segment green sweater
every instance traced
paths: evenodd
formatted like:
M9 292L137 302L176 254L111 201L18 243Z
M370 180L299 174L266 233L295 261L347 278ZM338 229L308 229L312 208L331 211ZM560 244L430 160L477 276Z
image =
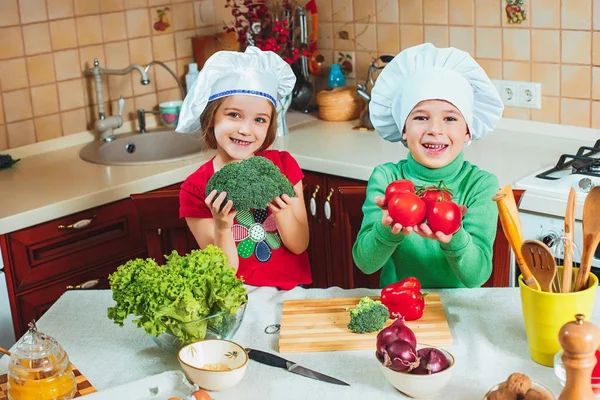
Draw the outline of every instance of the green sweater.
M381 288L410 276L417 277L424 288L459 287L479 287L490 277L492 269L492 249L496 231L498 210L496 205L492 199L499 189L499 184L496 176L479 168L464 160L462 151L455 160L443 168L430 169L416 162L409 153L407 159L395 163L387 163L376 167L369 179L365 202L362 209L364 217L357 239L353 247L353 258L359 269L368 274L374 273L383 267L380 282ZM469 208L463 219L463 225L447 245L434 240L424 238L414 233L405 236L401 233L393 234L390 227L381 225L382 211L374 202L374 196L383 195L388 184L397 179L409 179L416 185L437 185L441 179L453 191L453 201Z

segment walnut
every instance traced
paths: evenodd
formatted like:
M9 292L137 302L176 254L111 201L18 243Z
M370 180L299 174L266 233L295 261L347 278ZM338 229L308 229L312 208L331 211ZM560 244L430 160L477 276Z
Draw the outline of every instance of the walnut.
M532 388L526 392L524 399L527 400L551 400L553 399L549 394L544 391L544 392Z
M502 384L501 384L498 389L490 393L487 398L489 400L517 400L517 398L515 394L506 387L506 385Z
M529 377L523 374L519 373L512 373L506 381L506 387L511 391L517 395L523 397L531 388L531 381Z

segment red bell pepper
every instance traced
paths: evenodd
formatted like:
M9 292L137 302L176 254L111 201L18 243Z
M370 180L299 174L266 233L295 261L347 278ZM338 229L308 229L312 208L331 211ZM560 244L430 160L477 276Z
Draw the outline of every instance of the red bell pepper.
M410 277L400 281L389 285L383 288L381 292L380 300L388 309L392 317L403 317L408 321L418 320L423 315L425 304L424 296L429 293L421 293L421 285L418 279L414 277Z

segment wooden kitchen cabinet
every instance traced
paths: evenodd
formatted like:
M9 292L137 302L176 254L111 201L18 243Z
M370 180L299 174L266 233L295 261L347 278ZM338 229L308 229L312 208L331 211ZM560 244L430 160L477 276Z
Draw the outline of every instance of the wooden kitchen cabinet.
M1 236L0 241L16 334L19 338L26 330L32 316L38 317L71 285L75 286L90 280L99 279L98 285L106 281L106 277L124 262L130 259L144 256L145 252L138 217L131 199L125 199L30 227Z
M365 196L366 182L362 181L306 171L304 171L304 195L307 209L310 233L310 242L308 250L313 278L313 283L310 287L323 288L337 286L344 288L366 287L377 288L379 280L379 272L371 275L367 275L361 272L355 265L352 258L352 247L362 221L362 206Z

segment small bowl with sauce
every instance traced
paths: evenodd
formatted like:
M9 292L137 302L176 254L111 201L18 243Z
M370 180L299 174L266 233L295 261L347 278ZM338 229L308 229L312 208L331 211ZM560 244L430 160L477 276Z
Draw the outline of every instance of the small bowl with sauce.
M189 344L181 348L178 353L178 360L182 369L185 373L190 381L202 388L211 391L218 391L227 389L234 386L241 381L245 373L248 363L248 354L242 346L232 341L221 339L208 339Z

